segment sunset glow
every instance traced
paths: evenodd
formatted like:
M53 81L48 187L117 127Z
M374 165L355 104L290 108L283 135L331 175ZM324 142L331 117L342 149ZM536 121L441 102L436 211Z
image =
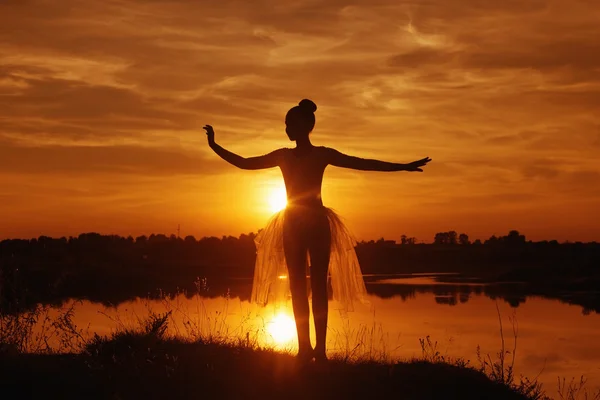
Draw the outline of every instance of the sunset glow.
M268 193L268 201L269 207L272 212L277 212L285 208L287 204L287 198L285 189L283 186L279 186L270 190Z
M311 98L318 106L312 140L315 145L329 146L351 155L407 163L429 155L433 160L424 173L367 173L328 167L323 184L324 202L344 216L357 239L399 238L402 233L430 243L436 232L452 229L483 239L517 229L532 239L600 240L597 205L600 201L600 118L597 111L600 82L600 9L589 2L548 1L532 2L430 1L426 2L358 1L346 4L320 0L300 4L265 0L243 3L226 0L212 4L189 1L116 1L54 2L33 0L0 2L0 26L4 27L0 48L0 221L0 238L71 235L88 232L134 235L177 232L202 237L257 232L265 221L267 208L273 211L283 208L283 192L263 194L256 188L261 179L280 179L279 171L240 171L222 161L208 147L202 125L213 124L219 144L245 157L261 155L282 147L293 147L285 133L284 114L302 98Z

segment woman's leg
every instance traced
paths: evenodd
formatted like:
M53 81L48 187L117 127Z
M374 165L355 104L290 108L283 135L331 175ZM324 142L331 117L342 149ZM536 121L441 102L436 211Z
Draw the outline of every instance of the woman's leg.
M330 257L331 237L329 222L326 216L323 216L316 227L309 243L309 247L311 262L311 271L312 307L314 316L316 336L315 357L318 361L326 359L326 341L328 310L327 280Z
M289 223L284 226L284 250L288 272L294 314L297 331L299 351L299 356L304 357L312 356L312 349L310 341L309 326L309 307L306 282L307 252L307 247L303 240L299 229L294 229L293 224Z

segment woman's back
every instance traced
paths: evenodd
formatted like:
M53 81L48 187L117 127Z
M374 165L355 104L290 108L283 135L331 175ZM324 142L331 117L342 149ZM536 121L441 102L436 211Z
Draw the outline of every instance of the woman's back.
M321 190L324 172L328 164L328 148L313 146L301 152L297 149L281 148L281 160L279 165L282 172L286 188L287 196L289 205L317 206L322 205L321 194Z

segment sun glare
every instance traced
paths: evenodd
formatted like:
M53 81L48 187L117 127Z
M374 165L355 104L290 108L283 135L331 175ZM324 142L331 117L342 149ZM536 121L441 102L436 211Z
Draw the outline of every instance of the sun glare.
M284 187L275 187L268 192L268 201L269 207L272 212L277 212L285 208L287 203L287 199L286 192Z
M268 325L267 331L271 336L276 344L285 344L289 342L294 338L296 331L295 323L293 319L288 315L284 313L278 313L271 321Z

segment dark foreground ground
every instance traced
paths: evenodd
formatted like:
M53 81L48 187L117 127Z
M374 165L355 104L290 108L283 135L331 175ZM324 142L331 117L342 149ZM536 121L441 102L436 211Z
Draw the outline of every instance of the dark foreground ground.
M88 346L82 354L68 355L0 354L0 398L5 399L201 399L415 399L526 399L505 385L493 382L483 374L473 369L446 364L420 361L392 364L365 363L359 364L331 361L324 365L314 363L299 365L293 356L242 346L233 347L211 343L189 343L137 335L123 335L109 340L97 340Z

